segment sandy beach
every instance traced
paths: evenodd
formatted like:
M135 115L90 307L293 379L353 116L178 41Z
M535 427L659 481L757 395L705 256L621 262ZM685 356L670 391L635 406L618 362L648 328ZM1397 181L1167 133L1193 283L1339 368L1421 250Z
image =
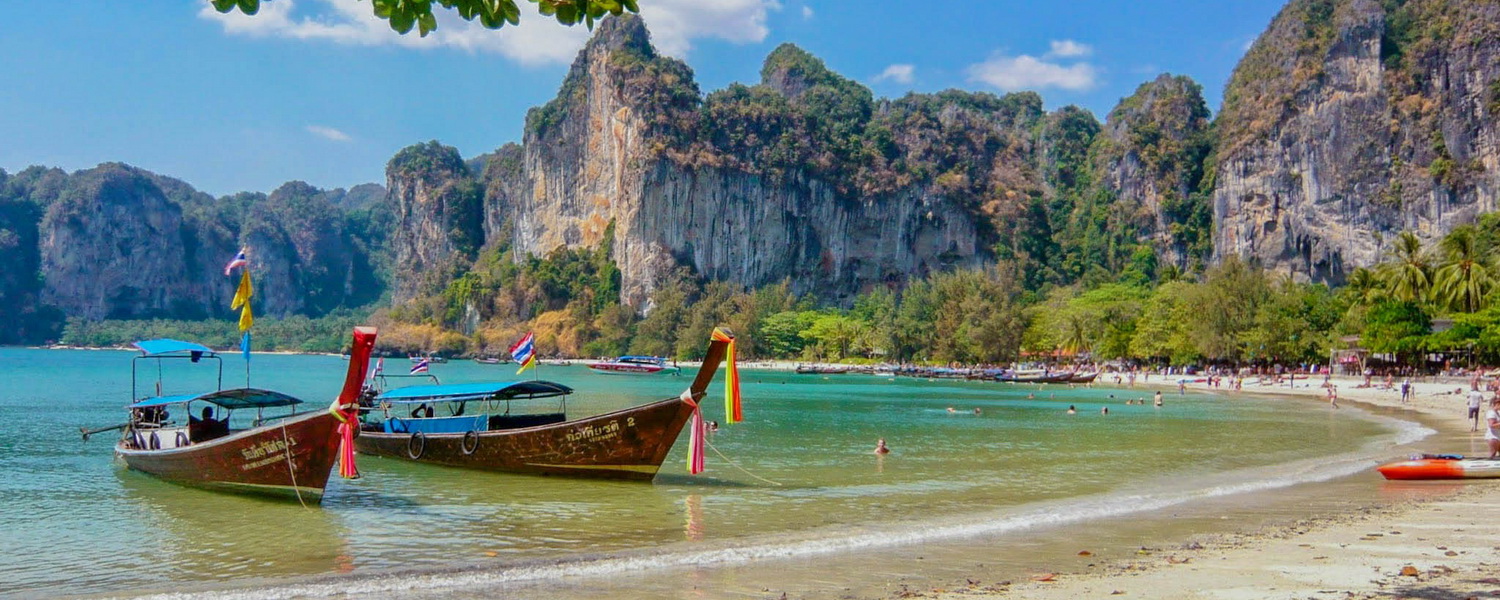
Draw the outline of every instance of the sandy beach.
M1373 504L1351 511L1234 533L1181 539L1174 545L1143 548L1132 558L1089 563L1081 569L1038 572L1011 582L966 581L944 588L902 591L895 597L1055 599L1109 597L1230 599L1381 598L1443 599L1500 598L1500 481L1480 480L1464 482L1431 482L1435 499ZM1470 422L1464 418L1464 398L1452 391L1465 385L1453 383L1416 383L1415 400L1403 407L1397 391L1354 388L1361 382L1351 378L1334 378L1341 401L1422 412L1443 431L1429 440L1475 438L1471 454L1483 448L1482 433L1469 433ZM1326 402L1319 377L1307 387L1246 386L1238 395L1266 394L1306 396L1310 401ZM1176 388L1176 384L1153 376L1151 382L1136 387ZM1190 389L1203 390L1204 384L1191 384Z

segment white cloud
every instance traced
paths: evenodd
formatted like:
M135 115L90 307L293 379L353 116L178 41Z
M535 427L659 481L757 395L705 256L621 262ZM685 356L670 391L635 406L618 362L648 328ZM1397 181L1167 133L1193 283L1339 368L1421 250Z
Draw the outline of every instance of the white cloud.
M317 136L331 141L342 142L347 142L352 140L351 136L337 129L330 127L318 125L307 125L305 129L309 132Z
M1081 43L1070 39L1054 40L1050 42L1050 50L1045 54L1043 58L1064 58L1085 57L1092 54L1093 49L1090 45Z
M1081 62L1066 66L1028 55L1010 56L997 53L987 60L969 67L968 72L970 81L985 83L1006 92L1026 89L1035 90L1050 88L1078 91L1090 89L1098 82L1099 70L1089 63Z
M813 9L809 6L804 5L801 9L801 13L804 20L809 20L813 18L814 14Z
M766 24L768 11L781 9L781 5L773 0L652 0L640 3L641 14L649 28L653 42L658 50L670 56L685 57L692 46L692 40L702 38L716 38L738 44L762 42L770 32Z
M890 81L901 84L911 84L914 78L914 66L910 64L893 64L889 66L878 75L873 78L872 82L877 82Z
M522 8L521 25L492 30L459 18L455 12L434 6L439 28L424 38L413 32L403 36L391 30L387 22L374 16L368 0L309 0L310 10L299 10L297 0L265 0L256 16L247 16L237 11L219 13L205 0L198 16L219 23L229 35L323 41L349 45L370 46L389 45L424 49L446 47L477 53L500 54L524 65L567 64L588 39L590 31L582 26L565 27L537 13L533 2L520 0L516 3ZM642 6L642 14L651 29L653 40L659 50L672 56L685 56L696 38L717 38L736 43L761 42L767 35L766 12L781 8L775 0L655 0Z

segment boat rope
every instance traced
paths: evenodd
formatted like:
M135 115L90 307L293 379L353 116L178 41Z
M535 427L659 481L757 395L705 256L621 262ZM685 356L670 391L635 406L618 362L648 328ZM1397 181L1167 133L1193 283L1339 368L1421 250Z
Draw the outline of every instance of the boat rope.
M712 443L705 440L705 444L711 449L722 459L729 464L745 474L757 480L776 486L781 486L784 484L767 479L750 472L729 458L716 448Z
M297 484L295 476L295 469L293 463L293 453L286 429L286 418L282 418L280 427L284 442L288 468L293 490L299 503L304 509L308 508L300 492L300 488Z

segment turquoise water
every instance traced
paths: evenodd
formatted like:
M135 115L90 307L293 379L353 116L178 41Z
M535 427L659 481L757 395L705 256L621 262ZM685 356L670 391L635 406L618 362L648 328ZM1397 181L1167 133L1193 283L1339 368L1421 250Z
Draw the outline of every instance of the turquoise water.
M0 473L7 534L0 538L0 594L26 596L172 590L187 584L249 585L308 575L380 573L465 566L497 567L636 554L669 547L676 557L657 558L663 565L836 551L842 547L920 542L975 532L1000 533L1050 518L1047 506L1069 506L1072 519L1205 494L1229 493L1340 475L1306 458L1370 454L1396 439L1391 427L1352 410L1332 411L1308 402L1169 393L1165 407L1123 405L1126 398L1150 398L1145 390L895 379L859 375L813 376L744 370L745 422L712 435L707 473L690 477L684 467L685 443L679 443L655 483L643 484L478 473L362 456L363 479L332 482L321 509L182 488L119 468L112 460L110 433L81 443L76 428L116 424L130 395L130 352L0 349L0 419ZM598 413L678 394L690 378L607 376L574 367L543 367L539 375L579 390L568 402L570 417ZM338 390L346 363L337 357L256 355L253 383L324 405ZM514 367L457 362L432 367L445 383L507 379ZM226 386L243 385L243 364L237 356L225 359ZM715 386L705 416L722 422L721 387ZM894 453L880 458L870 452L877 438L886 437ZM196 385L213 385L210 367L201 369ZM167 394L195 391L169 385Z

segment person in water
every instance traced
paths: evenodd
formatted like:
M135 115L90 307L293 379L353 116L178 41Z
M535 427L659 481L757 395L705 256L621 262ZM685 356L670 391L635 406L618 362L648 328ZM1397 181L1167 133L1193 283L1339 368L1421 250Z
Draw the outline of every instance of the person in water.
M1163 397L1162 392L1158 390L1154 396L1154 406L1159 407L1163 406Z
M1076 414L1076 408L1074 405L1070 405L1068 409L1067 410L1067 414Z
M874 454L881 455L887 454L892 451L887 447L886 442L883 438L878 438L877 445L873 452Z
M1109 413L1109 408L1106 406L1101 408L1101 414L1106 415L1110 414Z
M977 407L973 409L973 414L977 415L981 414L981 409Z

